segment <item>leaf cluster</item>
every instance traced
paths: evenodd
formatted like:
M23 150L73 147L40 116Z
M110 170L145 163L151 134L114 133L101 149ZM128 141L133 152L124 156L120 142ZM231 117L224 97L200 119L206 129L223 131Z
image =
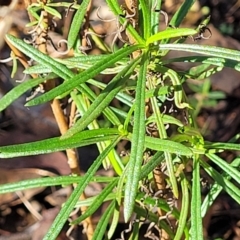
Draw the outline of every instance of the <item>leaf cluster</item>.
M136 44L132 45L127 44L113 52L106 51L96 57L79 53L79 43L78 34L84 20L89 0L83 0L80 6L75 4L71 6L66 2L61 6L77 9L68 36L68 48L74 50L75 55L64 59L52 58L22 40L10 35L6 36L7 40L24 54L37 63L24 71L28 74L37 74L40 78L26 80L0 99L0 111L4 109L25 92L41 83L58 77L62 79L63 83L26 103L27 107L42 104L56 98L60 99L69 95L75 103L81 116L69 130L62 136L35 142L0 147L0 158L7 158L40 154L97 144L101 152L84 176L59 177L31 180L0 186L0 194L34 187L73 184L78 184L63 206L44 239L55 239L64 225L73 209L80 206L88 206L88 210L71 224L77 224L93 214L106 200L110 202L95 230L93 239L111 239L119 220L121 205L126 223L136 213L138 219L145 218L166 231L172 239L202 239L202 219L222 189L228 193L236 202L240 203L239 177L239 157L229 164L216 154L225 150L240 150L239 144L231 143L208 143L197 128L195 122L196 113L185 95L183 84L189 78L201 81L225 67L229 67L239 71L239 51L212 46L202 46L195 43L191 44L183 43L187 37L199 36L199 27L195 29L178 27L195 1L185 1L175 13L166 29L159 32L159 12L152 9L161 9L161 0L153 1L139 0L139 27L138 31L124 16L123 8L114 0L106 0L107 4L127 33L135 40ZM155 199L155 192L145 192L140 189L146 181L151 184L154 180L154 170L161 165L166 165L165 174L174 199L181 199L182 204L177 208L168 204L167 199L162 198ZM105 182L106 186L99 195L82 201L78 199L88 184L93 181ZM200 167L215 181L204 201L201 201ZM151 206L172 214L178 224L173 230L166 221L159 221L158 213L154 212ZM125 164L115 147L123 140L131 142L130 156ZM180 112L185 111L187 120L183 123L169 112L163 111L171 95L173 99L171 104ZM116 173L116 177L98 177L94 175L102 164L111 165ZM36 12L42 8L46 11L58 17L57 4L50 2L43 6L39 4L27 9ZM194 62L198 65L186 72L179 72L170 66L175 62ZM171 51L192 52L195 56L168 59L164 58ZM100 74L115 74L109 83L100 83L95 77ZM191 162L193 170L190 179L186 177L185 166ZM132 231L132 239L138 239L139 225L135 224ZM97 120L102 115L110 127L101 127ZM112 99L116 99L124 106L120 109L111 105ZM154 126L156 134L149 133L150 125ZM166 129L166 125L175 130L171 135ZM206 159L215 164L219 169L213 168ZM135 51L141 52L138 57L132 57ZM111 219L110 227L105 231ZM93 89L98 89L98 95ZM144 158L148 152L147 160Z

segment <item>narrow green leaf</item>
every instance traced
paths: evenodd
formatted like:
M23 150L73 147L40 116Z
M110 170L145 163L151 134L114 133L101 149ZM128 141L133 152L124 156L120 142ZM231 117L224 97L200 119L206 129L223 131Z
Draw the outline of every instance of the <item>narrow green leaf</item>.
M132 231L130 236L129 239L130 240L139 240L140 238L139 234L141 234L140 231L141 225L142 225L140 221L136 221L133 225ZM136 218L138 219L139 217L137 214Z
M97 226L94 232L94 234L92 238L92 240L98 240L103 239L104 234L106 233L106 229L109 222L111 216L114 210L115 206L115 201L112 201L108 207L103 214L100 220L99 221Z
M237 187L226 178L228 177L225 177L221 174L218 172L208 164L207 164L205 160L200 160L201 166L203 166L205 171L209 174L208 175L212 177L223 189L226 192L239 204L240 204L240 191L238 187Z
M77 208L80 207L88 207L92 205L97 200L98 196L97 195L95 196L86 198L88 199L80 200L78 201L75 207ZM110 193L104 200L103 202L106 203L104 202L110 201L115 199L116 195L116 193Z
M111 239L114 233L119 222L120 212L120 206L122 205L122 201L124 185L127 172L127 166L123 171L121 176L118 182L118 185L116 189L116 197L115 195L116 206L114 211L112 220L111 225L108 232L108 238Z
M156 152L153 157L150 158L150 159L142 168L140 176L140 179L143 179L144 178L158 166L162 163L161 162L165 160L165 157L163 152Z
M164 124L175 124L177 126L182 127L184 126L182 122L174 117L170 115L165 114L162 116Z
M161 139L147 136L145 138L145 147L149 148L153 150L169 152L169 153L173 153L184 156L188 156L191 157L193 153L191 149L188 147L180 143L165 139Z
M68 81L65 82L59 86L48 92L39 97L36 98L27 103L26 106L31 106L41 104L50 100L58 96L59 95L74 89L76 87L90 79L94 77L98 74L103 70L111 66L122 58L127 56L133 52L144 47L143 45L133 45L135 46L130 46L119 50L112 54L108 57L98 62L94 65L88 69L76 75Z
M62 18L61 14L56 10L53 8L45 5L44 8L45 11L49 13L55 17L59 18L60 20Z
M66 65L69 69L78 68L79 70L82 69L84 70L87 69L97 62L98 61L92 62L94 63L89 63L84 60L82 61L84 62L79 61L79 62L72 61L65 59L55 59L59 62ZM51 71L51 69L43 65L38 64L28 68L25 70L24 71L25 74L37 74L50 73ZM119 66L107 68L99 73L103 74L115 74L120 72L124 67L124 65L119 65ZM98 56L97 54L96 56ZM102 57L101 59L103 59Z
M33 21L29 23L28 23L24 26L28 28L31 27L32 27L38 24L38 19L37 21ZM38 18L39 20L39 17L37 14ZM31 13L31 15L32 15L32 14Z
M159 11L156 11L161 9L161 7L162 1L160 0L155 0L157 1L150 3L153 5L151 6L153 11L151 11L151 35L153 35L157 33L158 31L159 33L159 28L160 16ZM154 9L156 10L153 10Z
M69 79L70 76L74 76L73 75L72 71L68 69L65 65L60 63L56 61L52 58L47 55L44 54L32 46L17 38L8 34L7 33L6 37L9 42L18 49L26 55L37 62L51 69L53 73L57 74L60 77L64 79Z
M136 30L131 24L127 24L127 26L125 26L126 24L126 18L122 17L119 18L120 15L123 15L123 12L119 5L119 3L115 0L106 0L107 3L110 8L115 15L117 16L120 23L120 24L124 25L131 36L135 39L138 44L142 44L145 45L145 40L140 36Z
M240 184L239 171L233 167L225 161L218 156L217 155L208 153L209 154L206 154L207 157L219 167L227 174L239 184ZM237 145L239 145L238 143Z
M67 149L79 147L97 143L102 141L111 140L116 137L119 133L117 129L113 129L101 128L103 129L90 130L84 131L79 133L68 139L61 140L59 137L53 138L48 139L35 142L6 146L0 147L0 158L8 158L21 156L25 156L42 154L60 151Z
M71 49L74 45L78 36L80 29L84 19L84 17L86 13L87 8L90 2L90 0L83 0L80 6L75 14L73 19L71 25L69 32L68 39L68 48Z
M133 97L129 95L122 92L119 92L116 97L118 100L130 107L133 105ZM89 83L101 89L102 89L106 88L107 84L97 81L93 79L88 80L88 84ZM93 102L97 96L95 95L97 94L92 93L92 95L91 99L89 96L89 99ZM160 94L165 91L164 90L158 89L158 92L156 89L156 94ZM155 92L153 90L153 92L148 94L149 96ZM94 94L95 97L93 97ZM84 91L79 91L82 92ZM168 90L167 93L169 92ZM147 91L146 94L147 96ZM112 108L114 107L109 107ZM118 108L117 110L119 110Z
M112 218L110 223L110 227L108 231L108 239L112 239L112 238L119 223L119 218L120 214L119 205L115 207Z
M129 80L129 79L133 72L135 67L139 63L139 59L135 59L118 74L114 77L106 87L95 100L90 106L85 114L81 117L79 121L77 121L73 127L68 130L66 134L64 134L62 138L67 138L81 131L87 127L93 120L97 118L110 103L119 91L124 87L127 80Z
M13 89L4 95L0 100L0 111L4 110L7 107L18 98L27 91L38 85L43 82L50 79L54 78L57 75L51 74L46 77L42 78L30 79L26 80L13 88Z
M91 90L89 86L88 86L84 83L77 87L78 91L85 94L89 100L93 102L97 97L95 93ZM121 122L111 109L108 106L103 112L103 113L110 122L115 126L118 126L122 123ZM71 97L74 98L74 94L71 93Z
M72 183L77 183L81 181L83 177L81 176L58 176L56 177L46 177L42 178L25 180L17 182L11 183L1 184L0 187L0 194L8 193L13 192L20 191L33 188L42 187L53 186L63 185L65 186L74 184ZM113 181L113 178L98 176L99 177L95 177L90 181L96 182L100 182L104 183Z
M222 187L216 182L215 181L211 188L209 192L205 198L201 207L201 211L202 219L205 216L208 210L212 205L215 200L221 192L222 191ZM230 165L233 167L238 168L240 167L240 158L236 158ZM230 176L225 173L223 173L223 177L225 177L229 180L231 179Z
M67 58L59 59L57 60L64 64L69 65L74 65L78 63L87 64L92 65L101 60L105 59L111 55L112 54L103 54L99 55L79 55ZM126 62L129 59L125 59Z
M180 215L179 210L178 211L175 207L171 208L167 202L167 201L162 198L157 198L157 199L153 197L146 197L146 194L139 191L137 195L137 200L138 202L142 202L145 206L155 206L163 210L163 211L167 212L171 211L172 215L177 219L179 219ZM155 214L154 216L157 218L158 218Z
M88 104L86 104L86 99L87 99L85 94L77 93L74 90L71 94L71 97L75 103L77 107L78 111L81 116L85 116L89 113L87 113L88 109ZM122 163L118 155L114 153L114 151L110 153L107 159L103 162L103 166L104 168L108 168L109 164L111 163L112 166L117 174L121 175L121 170L122 172L123 167ZM89 121L89 124L85 126L90 130L93 129L98 129L99 127L99 125L95 118L91 123ZM101 152L105 149L106 145L108 145L108 140L107 142L103 142L97 143L98 150ZM119 123L115 121L113 122L112 122L114 126L119 126ZM109 114L107 112L108 111L104 110L103 111L106 115L107 118L109 118ZM110 113L111 113L110 109L108 109ZM108 119L111 121L114 119Z
M203 240L203 230L202 226L201 209L201 195L200 176L200 164L198 159L195 155L193 159L193 175L192 184L192 188L191 211L191 239L196 239Z
M224 150L233 150L240 151L240 144L236 143L231 143L217 142L215 143L205 142L206 144L204 146L205 148L211 150L209 149Z
M182 238L183 233L185 228L186 228L187 223L187 219L189 207L189 195L188 186L188 182L185 176L182 174L181 186L182 190L182 201L181 209L178 226L177 231L175 235L174 240L181 240Z
M240 63L236 61L222 58L218 57L200 56L184 56L186 57L174 58L168 59L163 61L162 64L165 65L174 62L194 62L192 63L198 62L202 63L209 64L221 67L227 67L232 68L238 71L240 71Z
M194 53L192 52L197 53L207 55L234 60L239 62L240 60L240 56L239 51L235 50L228 49L214 46L209 46L193 44L160 44L159 47L160 50L167 50L184 51Z
M25 74L44 74L52 72L51 68L45 67L44 65L36 64L38 65L34 65L29 67L22 72Z
M54 221L49 230L47 234L44 238L44 240L51 240L56 239L63 226L69 217L69 216L76 204L79 199L80 196L86 187L89 183L91 179L100 166L102 162L107 156L112 149L116 146L120 139L118 136L98 157L93 163L83 178L82 181L79 182L77 186L63 206ZM113 210L114 206L114 204L112 208Z
M139 0L141 6L141 10L143 18L143 25L144 39L148 39L151 33L151 25L150 27L151 22L150 15L151 9L149 5L149 2L144 0ZM137 10L138 12L138 9Z
M184 28L179 28L175 29L167 29L149 37L146 42L146 45L148 45L157 41L165 39L169 39L178 37L189 36L196 34L197 34L196 30L192 29Z
M42 9L42 5L40 4L34 4L36 5L31 4L31 5L27 7L27 11L31 13L31 15L37 20L37 24L40 18L39 13Z
M209 192L205 198L203 203L201 207L201 216L203 219L211 206L212 206L216 199L222 191L223 189L216 181L211 187L210 191Z
M93 214L101 205L107 197L112 191L113 189L116 185L118 181L118 179L116 179L109 183L108 186L104 188L100 194L99 194L94 202L94 204L87 208L87 209L80 217L75 220L70 223L72 224L78 224L82 222L85 219Z
M141 172L141 167L143 156L144 147L145 129L145 87L147 70L148 62L148 53L144 53L142 59L141 66L139 72L139 76L137 84L136 93L136 103L134 115L134 121L132 142L130 159L128 165L128 172L126 182L125 194L124 203L124 217L126 223L131 216L134 206L135 202L135 198L137 194L140 174Z
M114 14L117 15L123 14L123 12L119 5L118 1L116 0L106 0L106 2L109 7Z
M174 27L179 27L179 26L182 22L183 20L186 16L192 6L196 0L187 0L186 2L185 0L175 13L171 19L170 23L168 24Z

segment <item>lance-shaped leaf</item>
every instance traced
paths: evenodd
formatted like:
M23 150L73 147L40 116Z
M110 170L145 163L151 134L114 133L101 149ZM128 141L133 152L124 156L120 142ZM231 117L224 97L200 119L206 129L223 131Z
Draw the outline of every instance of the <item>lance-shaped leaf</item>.
M142 161L144 148L145 130L145 87L147 70L148 62L148 53L144 53L142 59L136 91L136 97L134 117L134 122L132 139L132 143L130 159L128 165L128 171L126 183L124 203L124 216L126 223L131 216L135 203L135 199L137 194Z
M61 140L60 137L52 138L35 142L6 146L0 147L0 158L7 158L23 156L35 155L49 153L83 146L94 144L98 142L110 140L116 137L119 133L117 129L107 129L101 128L103 129L89 130L78 133L69 139L65 139Z

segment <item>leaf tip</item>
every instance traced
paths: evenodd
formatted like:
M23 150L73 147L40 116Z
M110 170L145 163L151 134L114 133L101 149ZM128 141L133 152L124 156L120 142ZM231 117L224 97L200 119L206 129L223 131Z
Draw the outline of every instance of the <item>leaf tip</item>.
M33 99L31 100L24 105L26 107L31 107L37 105L37 102L36 104L34 100L36 99Z
M134 207L135 196L131 194L133 193L132 191L129 195L129 192L125 190L124 207L123 211L124 215L124 220L126 224L129 220L131 218Z
M129 210L128 207L125 207L126 206L126 202L124 205L124 210L123 209L124 216L124 220L126 224L129 220L131 216L131 214L129 214Z

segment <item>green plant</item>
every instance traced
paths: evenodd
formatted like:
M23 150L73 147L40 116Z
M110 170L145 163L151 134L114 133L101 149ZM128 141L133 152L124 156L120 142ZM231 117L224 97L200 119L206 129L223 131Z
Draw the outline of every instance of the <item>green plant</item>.
M115 0L106 0L110 8L129 37L130 45L126 44L123 48L110 52L107 45L95 36L95 42L104 52L96 57L79 53L82 40L77 38L90 0L83 0L81 5L76 4L62 3L66 8L71 7L77 10L71 25L67 43L69 48L74 50L74 57L62 59L52 58L42 49L38 49L11 35L6 36L7 41L36 62L35 66L26 69L25 73L38 77L21 83L0 100L0 110L4 109L23 93L39 84L58 77L63 78L63 83L38 97L32 99L25 104L29 107L50 101L54 102L68 95L72 98L81 116L62 136L31 143L0 147L0 158L6 158L46 153L80 147L96 143L101 153L84 176L72 176L47 178L2 185L0 189L0 193L4 193L39 186L75 184L75 188L56 218L44 239L55 239L75 207L88 207L86 211L71 224L76 224L91 216L104 201L111 202L95 229L92 239L111 239L119 220L120 206L124 205L123 212L126 223L135 211L137 218L132 230L131 239L138 239L141 218L154 223L172 239L203 239L202 230L202 218L222 189L240 204L239 175L239 163L238 158L230 165L216 154L225 150L240 150L239 144L229 143L214 143L205 141L198 129L195 122L196 115L185 94L182 85L188 78L201 79L206 78L225 67L230 67L239 70L239 51L209 46L201 46L197 44L183 44L186 38L200 38L206 27L205 23L194 29L178 27L195 1L185 1L174 15L166 29L159 32L159 12L154 10L161 10L161 0L153 1L139 0L139 4L121 8ZM29 11L37 21L29 25L41 25L47 35L47 23L43 15L47 13L60 17L57 11L58 4L39 0L39 4L29 6ZM83 200L78 199L90 181L106 182L107 186L98 196ZM203 203L201 200L200 168L204 169L215 182ZM131 142L130 154L125 165L115 148L122 139ZM185 111L186 119L182 122L163 109L171 95L177 111ZM178 72L167 64L184 61L199 63L192 71ZM117 176L109 178L98 177L94 175L101 165L113 167ZM196 53L196 56L169 59L163 60L169 51L182 51ZM99 74L116 73L107 85L94 79ZM101 114L111 125L107 128L100 127L98 119ZM193 165L191 179L187 178L184 169L189 162ZM175 220L176 228L171 228L166 220L168 215L170 212ZM118 109L109 104L116 97L125 107ZM167 202L170 198L182 200L180 206L172 206ZM206 158L215 163L221 171L211 167ZM169 183L171 197L163 195ZM94 86L100 92L97 96L90 86ZM167 166L163 173L159 168L161 164ZM167 124L172 130L171 136L166 129ZM158 181L164 182L161 187ZM109 223L109 231L105 232ZM41 15L36 15L39 10ZM156 207L158 211L152 211ZM133 96L129 91L134 92ZM149 127L153 126L154 131Z

